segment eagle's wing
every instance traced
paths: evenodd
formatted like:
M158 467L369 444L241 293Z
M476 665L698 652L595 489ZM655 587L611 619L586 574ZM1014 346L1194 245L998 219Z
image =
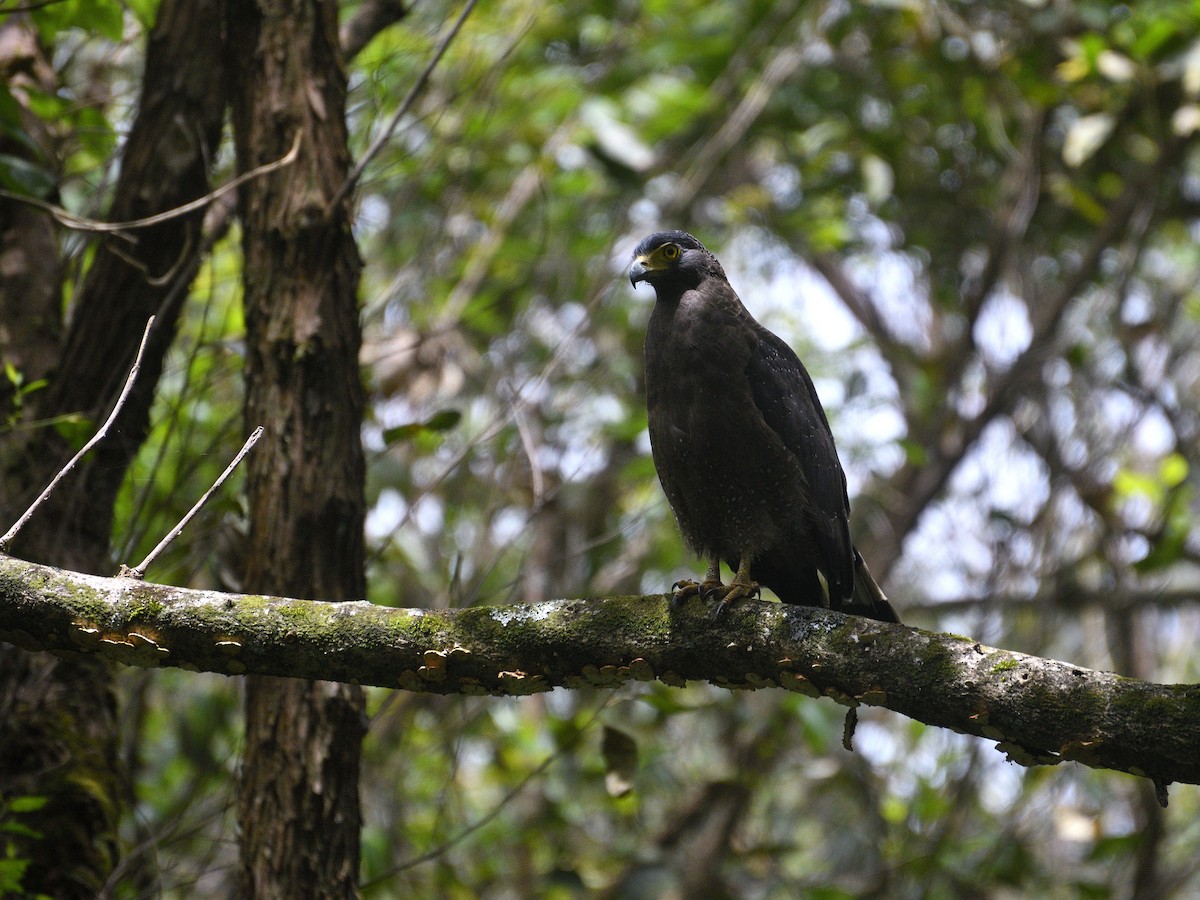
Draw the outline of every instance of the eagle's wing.
M766 423L798 462L810 492L809 502L812 526L817 537L819 554L834 603L850 596L854 581L854 553L849 532L849 503L844 473L839 462L831 430L810 376L792 349L780 338L754 321L755 340L746 367L753 402Z

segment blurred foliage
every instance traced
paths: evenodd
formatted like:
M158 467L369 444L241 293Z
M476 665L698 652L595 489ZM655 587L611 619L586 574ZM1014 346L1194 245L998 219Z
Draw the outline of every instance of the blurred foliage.
M24 796L7 798L0 796L0 833L3 837L3 854L0 858L0 896L10 896L23 895L22 882L30 863L29 858L23 858L19 853L12 837L17 836L37 839L41 837L40 833L26 825L21 818L22 814L38 811L45 803L47 798L35 796Z
M476 8L418 101L368 169L356 199L364 286L371 601L398 606L436 606L661 591L700 565L684 552L648 460L639 353L651 297L628 288L623 268L636 239L659 226L688 228L717 251L753 312L793 343L816 377L849 474L863 549L908 622L1159 681L1200 681L1196 501L1200 432L1200 9L1195 2L742 3L503 0ZM865 710L850 754L841 747L842 708L800 696L649 685L506 700L374 692L363 774L365 896L520 897L1186 896L1200 891L1196 788L1175 788L1165 812L1139 780L1076 768L1020 770L984 743ZM173 672L123 674L132 815L118 895L229 893L236 854L232 807L239 738L235 681ZM160 389L153 432L123 493L114 539L122 562L136 562L208 486L242 442L237 239L220 241L197 281ZM136 101L141 46L156 5L78 2L42 5L34 20L54 59L57 91L22 88L24 106L52 125L54 164L0 162L5 189L47 197L49 172L65 205L94 213L114 177L119 139ZM352 152L360 156L392 117L459 8L430 1L378 35L350 64ZM228 487L148 575L158 581L235 589L242 510ZM86 241L63 236L76 274L89 263ZM0 91L0 127L20 133L20 119Z

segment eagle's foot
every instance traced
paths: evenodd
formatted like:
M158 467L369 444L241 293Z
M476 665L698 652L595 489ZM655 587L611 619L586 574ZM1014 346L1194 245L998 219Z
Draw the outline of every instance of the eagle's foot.
M683 579L676 582L672 585L672 595L670 601L670 608L673 610L677 609L690 598L697 595L701 592L701 585L696 582L689 579Z
M706 582L702 587L702 595L706 601L715 599L720 600L713 614L714 621L720 621L730 606L739 601L746 599L757 598L761 596L761 588L759 584L751 579L736 576L727 587L719 582L713 583Z
M728 590L719 580L706 580L702 583L698 583L690 579L684 579L676 582L672 586L673 592L670 602L671 609L676 609L689 599L695 596L700 596L707 600L714 591Z

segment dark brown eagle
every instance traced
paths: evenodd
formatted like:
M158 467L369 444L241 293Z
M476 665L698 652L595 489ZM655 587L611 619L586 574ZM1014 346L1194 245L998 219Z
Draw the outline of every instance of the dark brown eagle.
M704 583L679 582L675 603L695 594L720 600L718 615L732 602L757 594L759 584L771 588L784 603L821 606L896 623L899 619L850 540L848 491L830 428L810 376L792 349L753 318L729 283L719 262L692 234L674 231L654 233L638 244L629 273L632 285L647 281L658 294L646 334L645 357L649 433L656 470L686 542L709 563ZM737 572L729 586L720 583L721 560Z

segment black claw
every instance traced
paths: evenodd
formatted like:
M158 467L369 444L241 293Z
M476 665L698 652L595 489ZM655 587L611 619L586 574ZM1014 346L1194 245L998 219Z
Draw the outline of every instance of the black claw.
M717 604L712 615L712 621L715 623L719 623L725 616L730 604L723 600Z
M695 582L688 579L676 581L672 586L673 593L669 602L671 610L676 610L690 597L699 593L699 587Z

